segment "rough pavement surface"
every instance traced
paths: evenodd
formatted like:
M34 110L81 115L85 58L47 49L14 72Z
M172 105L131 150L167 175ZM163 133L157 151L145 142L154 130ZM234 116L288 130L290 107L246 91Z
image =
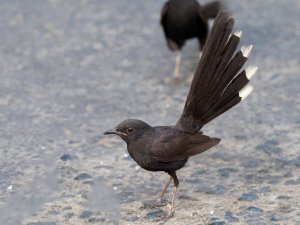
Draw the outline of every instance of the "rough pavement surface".
M223 139L218 146L200 155L191 158L186 167L178 172L180 183L175 216L166 222L157 220L166 212L167 207L151 210L141 208L146 201L155 199L169 177L163 173L153 173L141 170L127 154L125 144L118 137L103 137L101 133L127 118L139 118L153 125L170 125L176 122L182 110L193 72L196 68L198 55L196 41L188 42L184 49L180 84L173 83L171 77L175 55L167 49L159 21L160 10L164 1L102 0L47 0L43 1L3 0L0 4L0 130L0 224L60 225L65 224L79 225L90 224L253 224L300 224L300 164L299 141L300 78L299 47L300 35L299 18L300 4L298 0L276 1L272 0L228 1L228 7L236 19L235 29L243 30L242 44L254 43L254 48L249 63L259 66L259 71L252 81L255 91L247 100L206 126L203 132ZM170 200L170 190L165 199Z

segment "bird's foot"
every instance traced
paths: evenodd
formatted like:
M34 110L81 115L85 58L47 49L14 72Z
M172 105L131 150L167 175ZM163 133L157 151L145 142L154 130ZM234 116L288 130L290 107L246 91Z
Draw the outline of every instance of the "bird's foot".
M168 219L173 217L175 213L174 208L171 204L167 204L167 208L169 209L167 216L167 220Z
M143 209L151 209L160 207L168 205L168 203L165 199L157 198L159 199L149 201L147 202L142 203L145 204L140 208Z

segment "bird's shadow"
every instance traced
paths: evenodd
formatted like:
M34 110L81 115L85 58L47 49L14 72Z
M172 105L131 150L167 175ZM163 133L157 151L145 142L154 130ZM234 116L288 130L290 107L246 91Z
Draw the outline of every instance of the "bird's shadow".
M172 213L170 214L160 208L160 207L164 207L170 205L170 203L168 200L164 199L163 199L159 202L156 201L158 200L152 200L141 203L144 204L139 208L149 210L145 216L145 218L153 220L153 222L157 222L166 221L171 218L173 217L174 213Z

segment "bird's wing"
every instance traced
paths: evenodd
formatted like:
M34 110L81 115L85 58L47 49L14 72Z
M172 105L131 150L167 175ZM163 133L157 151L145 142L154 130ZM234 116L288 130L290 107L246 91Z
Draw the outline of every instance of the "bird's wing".
M169 49L174 51L179 49L179 47L176 41L171 38L167 28L168 24L167 18L167 14L169 6L169 2L168 0L163 6L161 13L160 23L161 23L164 33Z
M166 14L168 10L169 2L166 2L163 6L161 12L160 22L163 26L164 22L165 24Z
M188 158L193 155L195 155L205 151L216 145L220 142L220 138L211 138L207 136L200 133L194 134L190 134L179 132L181 133L174 133L164 133L164 135L158 135L155 140L152 144L150 155L151 158L160 162L172 162L180 160L184 160Z
M243 48L235 54L237 48L240 40L241 31L231 34L233 27L234 19L225 13L220 13L215 20L205 46L199 63L192 82L182 115L175 127L179 130L190 133L196 133L208 122L237 104L253 90L250 86L245 87L251 76L256 72L256 66L248 69L240 71L245 63L251 51L252 45Z

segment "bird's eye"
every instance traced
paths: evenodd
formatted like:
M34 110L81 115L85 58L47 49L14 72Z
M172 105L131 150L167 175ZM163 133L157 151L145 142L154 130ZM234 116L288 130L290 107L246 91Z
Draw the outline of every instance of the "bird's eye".
M133 131L134 129L133 128L129 128L127 129L128 133L134 132Z

